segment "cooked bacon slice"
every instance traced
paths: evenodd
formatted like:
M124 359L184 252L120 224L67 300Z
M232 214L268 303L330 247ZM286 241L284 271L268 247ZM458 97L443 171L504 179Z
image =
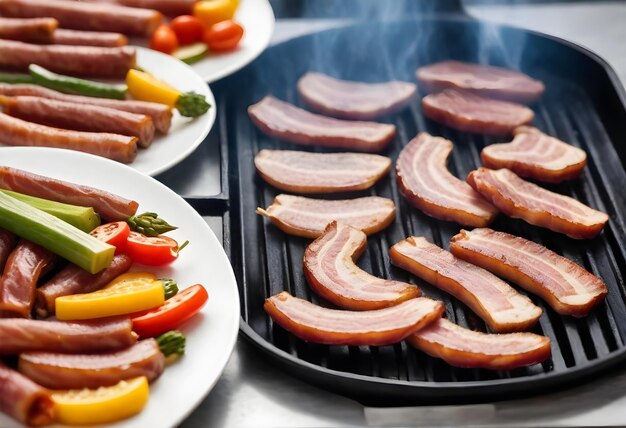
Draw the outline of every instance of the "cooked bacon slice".
M5 229L0 228L0 275L3 270L6 262L9 256L13 250L18 241L17 236L11 232L10 232Z
M541 97L545 88L542 82L519 72L498 67L460 62L449 60L418 68L416 75L421 87L430 92L437 92L448 88L468 90L481 95L495 98L515 100L521 102L533 102Z
M4 412L18 421L28 426L43 426L51 424L54 418L54 404L49 391L29 379L16 371L6 366L0 362L0 411Z
M392 246L390 252L391 262L421 278L427 282L451 294L472 309L478 316L482 318L492 331L497 332L524 331L532 327L538 320L542 312L540 308L534 305L528 297L521 295L517 291L488 271L457 258L449 252L429 242L424 237L410 237Z
M591 239L601 232L608 220L608 216L604 213L591 208L572 198L552 192L520 178L508 169L492 170L485 168L480 168L468 174L467 181L471 186L508 216L522 219L528 223L562 233L576 239Z
M261 150L255 157L254 161L257 171L266 182L281 190L297 193L329 193L361 190L369 188L390 171L391 161L388 157L373 154L353 153L315 153L299 151L281 150Z
M317 238L322 234L325 228L331 221L336 220L363 231L367 236L385 229L395 219L395 206L392 200L385 198L374 196L343 200L328 200L316 199L280 194L267 209L257 208L256 212L261 215L270 219L276 227L288 234L310 238Z
M507 168L522 177L526 177L541 181L555 183L576 178L579 176L586 164L586 153L582 150L546 134L535 128L524 126L514 129L514 139L508 143L489 145L482 150L481 155L483 163L486 167L494 169Z
M415 94L417 89L415 84L401 81L393 81L381 83L369 83L350 81L337 79L321 73L313 72L308 72L299 79L297 85L298 92L303 101L312 109L328 116L351 119L369 120L395 112L406 106L411 100Z
M248 112L253 123L262 131L270 136L298 144L338 148L370 152L377 152L383 150L395 136L395 125L373 122L349 121L331 118L309 112L270 96L266 96L259 102L249 107Z
M286 292L282 292L265 300L264 309L277 324L303 340L315 343L360 346L380 346L396 343L400 341L441 317L444 307L442 303L434 300L422 297L411 299L387 308L360 312L330 309L315 305L307 301L292 296Z
M396 164L396 171L398 186L403 195L416 207L428 215L443 220L454 221L463 225L480 227L490 224L497 214L497 209L485 200L464 181L458 179L448 171L446 165L454 144L451 141L422 132L405 146L401 152Z
M496 370L509 370L520 367L540 363L549 358L551 353L550 340L546 337L528 332L501 334L488 334L463 328L447 320L442 318L407 338L409 344L431 356L442 359L452 366L468 368L482 368Z
M532 122L534 115L533 111L524 105L488 98L465 91L449 89L442 92L425 96L422 100L423 113L432 120L461 131L484 134L501 135L510 135L515 128Z
M492 272L521 286L544 299L556 312L563 315L584 316L603 301L608 291L606 286L600 279L573 262L536 243L516 236L486 228L463 231L452 238L450 245L452 253L456 256Z

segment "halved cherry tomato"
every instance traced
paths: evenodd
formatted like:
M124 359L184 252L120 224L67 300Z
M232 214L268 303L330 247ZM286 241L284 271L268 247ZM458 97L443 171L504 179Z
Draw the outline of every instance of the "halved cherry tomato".
M129 225L124 221L120 221L104 224L99 226L90 232L91 235L104 242L116 247L115 254L119 254L125 251L127 241L130 231Z
M199 19L193 16L187 15L183 15L175 18L170 22L170 27L176 35L180 45L187 45L196 42L201 41L204 33L204 27Z
M225 20L227 21L218 22L207 29L204 35L204 42L208 45L210 50L219 52L232 50L236 48L243 36L244 30L242 26L231 20Z
M153 34L151 38L150 44L150 48L159 51L170 54L177 49L178 45L178 41L177 37L175 33L169 26L165 25L160 25Z
M133 326L133 330L142 338L156 336L173 329L177 327L197 313L208 301L208 293L202 285L197 284L183 290L168 300L161 306L132 318Z
M126 254L135 262L146 265L159 266L171 263L178 257L178 253L179 247L177 241L166 236L161 235L154 237L148 237L136 232L131 231L128 237L126 249Z

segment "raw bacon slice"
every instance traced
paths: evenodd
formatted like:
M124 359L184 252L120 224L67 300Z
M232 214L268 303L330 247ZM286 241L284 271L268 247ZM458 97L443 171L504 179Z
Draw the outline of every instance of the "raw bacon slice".
M522 177L526 177L545 182L555 183L576 178L579 176L586 164L586 153L582 150L558 139L545 134L536 128L524 126L514 129L514 140L508 143L489 145L482 150L481 155L483 163L486 167L494 169L507 168Z
M531 224L565 234L575 239L589 239L595 237L601 232L608 220L608 216L604 213L593 209L572 198L552 192L522 179L508 169L492 170L485 168L479 168L468 175L467 180L470 185L505 214L514 218L519 218Z
M383 150L395 136L395 126L391 124L340 120L312 113L267 95L259 102L249 107L248 112L253 123L262 131L270 136L298 144L348 149L369 152L377 152Z
M266 182L281 190L297 193L329 193L361 190L369 188L390 171L391 161L388 157L373 154L353 153L315 153L299 151L281 150L261 150L255 157L256 170Z
M18 421L28 426L43 426L51 424L54 418L54 404L49 391L29 379L18 372L6 366L0 362L0 411L4 412Z
M398 81L393 81L381 83L371 83L357 82L337 79L321 73L308 72L299 79L297 85L298 92L303 101L312 109L328 116L351 119L369 120L395 112L406 106L416 93L416 84Z
M409 344L431 356L442 359L452 366L468 368L482 368L496 370L507 370L539 363L549 358L551 353L550 340L546 337L528 332L501 334L487 334L463 328L447 320L442 318L407 338Z
M519 285L542 298L558 313L563 315L584 316L603 301L608 291L606 286L601 280L570 260L534 242L506 233L484 228L470 231L463 230L451 239L450 248L454 255Z
M292 296L286 292L282 292L265 300L264 309L274 321L282 327L301 339L314 343L359 346L380 346L396 343L400 341L441 317L444 307L442 303L434 300L422 297L411 299L394 306L382 309L360 312L330 309L315 305L307 301Z
M526 106L511 102L491 99L465 91L449 89L442 92L425 96L422 100L423 113L432 120L461 131L484 134L503 135L509 135L519 126L529 124L534 119L534 112Z
M412 298L418 297L422 293L416 286L398 281L377 278L362 270L355 263L366 249L367 238L364 232L333 220L326 228L323 235L310 244L306 249L304 255L304 272L308 282L312 289L327 300L341 308L353 310L371 310L392 306Z
M267 209L257 208L256 212L261 215L270 219L276 227L288 234L309 238L317 238L322 234L325 228L331 221L336 220L363 231L367 236L385 229L395 219L395 206L392 200L375 196L343 200L328 200L316 199L280 194Z
M443 220L454 221L463 225L480 227L490 224L497 214L497 209L484 199L465 182L453 176L447 169L446 165L453 146L451 141L422 132L405 146L401 152L396 164L396 175L399 188L403 195L416 207L428 215Z
M519 72L498 67L452 61L444 61L419 68L416 74L421 87L425 88L427 92L437 92L448 88L468 90L478 94L490 97L513 100L521 102L533 102L541 97L545 88L542 82Z
M524 331L532 327L538 320L542 312L540 308L534 305L528 297L521 295L517 291L488 271L457 258L452 254L429 242L424 237L410 237L392 246L390 252L391 262L421 278L427 282L451 294L472 309L478 316L482 318L492 331L497 332Z

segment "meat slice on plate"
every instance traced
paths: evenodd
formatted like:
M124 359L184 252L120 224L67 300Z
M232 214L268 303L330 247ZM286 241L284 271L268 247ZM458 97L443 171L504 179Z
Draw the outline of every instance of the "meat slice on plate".
M528 332L522 332L503 334L488 334L463 328L447 320L442 318L407 338L409 344L431 356L442 359L452 366L468 368L482 368L496 370L509 370L542 362L551 356L550 340L546 337Z
M402 340L440 318L445 308L441 302L422 297L408 300L391 307L367 311L350 311L325 308L295 297L286 292L282 292L265 300L264 308L274 322L301 339L312 343L359 346L379 346L393 344Z
M55 404L51 397L51 392L26 377L13 369L6 366L0 360L0 411L4 412L18 421L28 426L45 426L50 424L54 421L55 411Z
M523 238L485 228L468 231L464 230L452 238L450 246L454 255L476 265L484 268L495 274L521 286L544 299L556 312L563 315L584 316L603 301L608 291L606 286L600 279L570 260L557 254L545 247Z
M340 200L330 200L316 199L282 194L277 196L272 204L267 209L257 208L256 212L261 215L270 219L274 225L286 233L307 238L318 238L331 221L336 220L360 230L369 236L387 227L395 218L395 205L391 199L374 196Z
M493 169L507 168L522 177L526 177L540 181L555 183L575 178L579 176L586 164L586 153L582 150L546 134L535 128L525 126L514 129L514 139L508 143L489 145L482 150L481 156L484 166Z
M340 120L312 113L280 100L271 96L267 96L259 102L249 107L248 112L253 123L262 131L270 136L294 143L304 145L330 147L369 152L377 152L383 150L395 136L395 126L391 124L372 122Z
M312 109L326 115L342 118L351 119L369 120L395 112L406 106L416 94L416 84L399 81L392 81L381 83L369 83L350 81L337 79L321 73L309 72L301 76L297 84L298 93L303 101Z
M451 141L422 132L405 146L401 152L396 164L396 172L399 189L406 198L416 207L428 215L439 219L457 222L464 225L480 227L490 224L497 214L497 209L475 191L465 182L452 175L447 169L446 165L453 146Z
M497 332L524 331L531 328L538 320L542 312L540 308L534 305L528 297L522 295L510 286L491 273L479 267L457 258L451 253L429 242L424 237L410 237L392 246L390 252L391 262L421 278L427 282L451 294L472 309L478 316L482 318L492 331Z
M392 161L388 158L380 155L359 153L316 153L300 151L282 150L261 150L254 158L256 170L266 182L279 189L296 193L329 193L360 190L366 189L372 186L380 179L389 172Z
M468 175L467 180L471 186L508 216L522 219L528 223L562 233L576 239L589 239L595 237L601 232L608 220L608 216L604 213L591 208L572 198L552 192L537 185L524 180L508 169L493 170L485 168L479 168Z
M510 135L516 127L531 123L535 115L531 109L523 105L512 102L492 99L469 92L452 89L448 89L442 92L428 95L422 99L422 108L425 115L432 120L461 131L483 134L500 135Z
M422 293L418 288L410 284L398 281L378 278L359 268L355 263L365 251L367 243L367 238L364 232L334 220L326 228L323 235L310 244L306 249L304 255L304 272L308 282L313 290L327 300L341 308L355 310L371 310L392 306L406 300L417 297Z
M545 88L542 82L522 73L498 67L468 63L449 60L418 68L416 75L421 87L425 88L427 92L437 92L449 88L467 90L482 95L496 98L513 100L521 102L533 102L541 97Z

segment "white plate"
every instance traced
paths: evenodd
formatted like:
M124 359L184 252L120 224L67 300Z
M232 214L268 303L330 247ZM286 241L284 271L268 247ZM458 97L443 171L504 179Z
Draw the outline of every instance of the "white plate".
M218 380L233 350L238 332L239 318L239 300L236 282L230 263L219 242L202 217L178 195L159 182L128 167L110 160L68 150L44 148L1 147L0 152L0 164L7 165L42 174L111 191L124 197L136 200L140 203L139 212L154 211L179 229L168 234L180 242L189 239L190 243L180 254L179 258L169 267L156 269L138 266L132 270L150 270L158 275L175 278L182 288L198 283L204 284L209 294L209 301L202 311L181 328L187 335L186 354L182 359L167 368L160 378L151 385L151 391L149 403L140 414L112 426L119 428L169 427L177 425L195 408ZM0 412L0 428L21 427L15 421Z

